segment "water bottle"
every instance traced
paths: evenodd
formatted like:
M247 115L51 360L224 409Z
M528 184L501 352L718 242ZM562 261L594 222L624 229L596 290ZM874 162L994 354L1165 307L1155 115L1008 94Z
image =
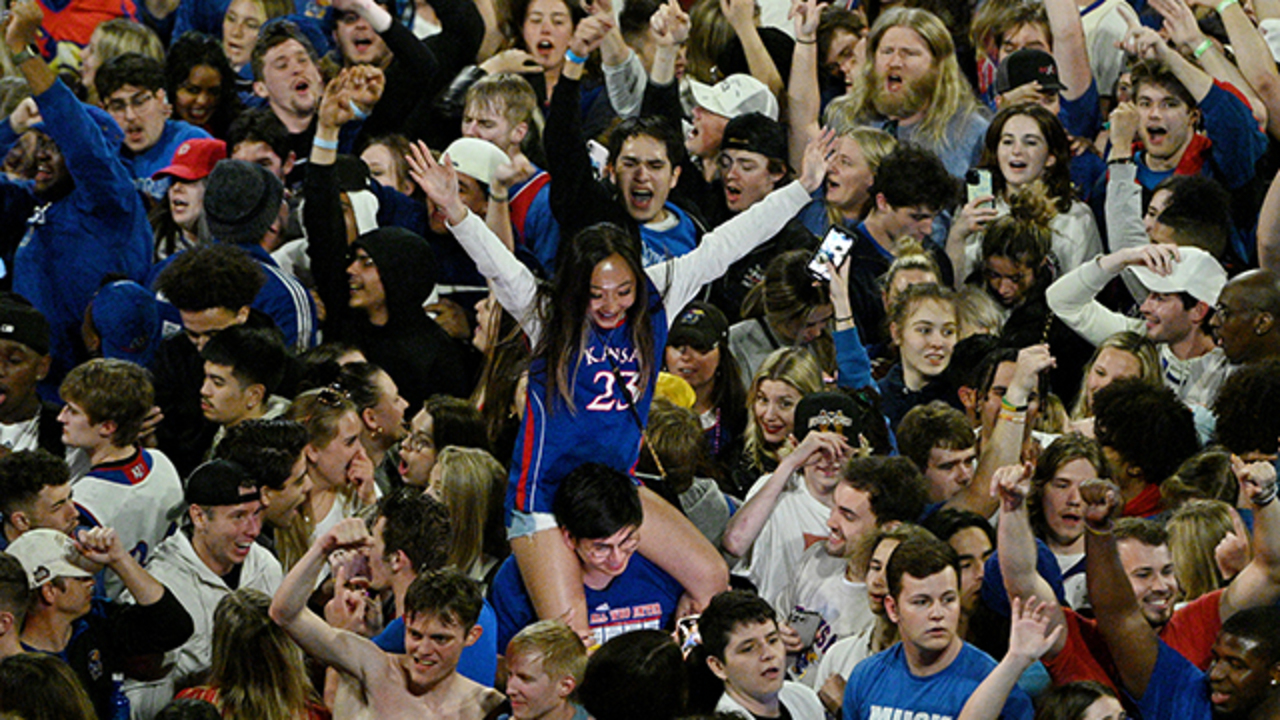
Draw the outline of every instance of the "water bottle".
M112 676L113 689L111 697L111 720L130 720L131 712L131 704L123 690L124 674L115 672Z

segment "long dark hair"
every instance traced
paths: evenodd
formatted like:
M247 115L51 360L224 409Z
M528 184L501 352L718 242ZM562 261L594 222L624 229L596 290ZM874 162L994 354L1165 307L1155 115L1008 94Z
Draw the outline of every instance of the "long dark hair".
M997 152L1005 124L1014 116L1027 116L1036 123L1045 139L1049 154L1054 160L1053 164L1045 167L1041 180L1047 188L1047 194L1058 212L1068 212L1074 195L1070 173L1071 156L1070 142L1066 132L1058 117L1036 102L1025 102L1003 108L994 117L985 136L981 167L992 169L992 188L996 195L1004 196L1008 186L998 166Z
M240 100L236 90L236 76L218 40L202 33L192 31L183 34L173 44L168 53L165 70L165 83L170 103L176 104L178 88L187 80L192 69L201 66L208 66L220 74L220 92L217 107L208 122L208 130L215 137L226 139L228 128L241 110Z
M545 357L548 398L558 393L574 409L572 374L591 333L594 329L586 314L590 303L590 279L596 265L614 255L620 256L634 275L633 303L626 312L626 322L631 342L637 352L639 371L638 379L640 396L646 391L650 373L656 361L650 309L649 285L640 260L639 242L618 226L610 223L601 223L582 229L567 246L562 245L558 271L551 286L545 287L541 307L543 330L535 354Z

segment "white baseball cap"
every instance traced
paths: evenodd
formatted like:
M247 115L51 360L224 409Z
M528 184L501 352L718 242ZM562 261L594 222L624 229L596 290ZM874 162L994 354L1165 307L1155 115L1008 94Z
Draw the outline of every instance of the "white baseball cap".
M22 534L9 545L6 552L19 560L28 577L29 586L34 589L57 577L70 577L77 578L92 577L92 573L77 565L73 561L81 557L71 538L64 533L51 529L43 528L30 530Z
M492 143L483 139L463 137L456 140L445 150L455 169L460 173L465 174L487 185L491 184L497 167L511 160L502 150Z
M713 86L690 80L690 86L693 97L697 105L711 112L730 119L753 112L758 112L776 121L779 114L778 102L773 94L763 82L745 74L733 74Z
M1220 294L1228 279L1226 271L1210 253L1197 247L1181 246L1178 249L1181 259L1174 263L1172 272L1164 277L1143 266L1136 266L1131 269L1139 281L1149 292L1164 293L1177 293L1186 292L1196 299L1212 306L1216 303Z

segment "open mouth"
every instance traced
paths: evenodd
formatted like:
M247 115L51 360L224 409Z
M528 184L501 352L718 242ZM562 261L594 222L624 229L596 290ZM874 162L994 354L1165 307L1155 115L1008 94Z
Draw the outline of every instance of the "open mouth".
M537 42L534 49L537 54L545 56L549 56L554 50L554 44L549 40L544 39Z
M733 205L741 199L742 195L741 189L733 186L725 185L725 195L727 204Z
M353 40L353 45L356 50L360 52L364 52L371 48L373 44L372 39L365 37L361 37Z
M643 189L637 189L633 188L630 192L629 196L629 200L632 206L638 209L649 209L652 203L654 194L651 190Z
M888 92L893 93L901 90L904 83L902 78L900 75L890 74L885 76L884 89Z
M1156 144L1162 143L1167 136L1168 130L1162 127L1148 127L1146 130L1149 143Z
M308 94L311 88L311 84L309 80L305 79L298 79L293 86L293 91L299 95L304 95Z

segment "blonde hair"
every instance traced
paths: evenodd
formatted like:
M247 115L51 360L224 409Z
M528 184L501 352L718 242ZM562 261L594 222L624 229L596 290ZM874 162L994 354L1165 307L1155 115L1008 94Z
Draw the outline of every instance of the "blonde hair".
M873 178L883 159L898 147L898 140L885 131L860 124L847 113L847 106L839 106L831 103L824 114L824 127L832 128L840 136L852 139L859 147ZM833 206L827 205L828 221L830 225L840 224L844 219ZM859 216L865 216L873 198L869 196L863 207L858 209Z
M482 449L447 446L439 453L436 463L439 468L438 481L432 485L438 498L448 509L452 525L453 540L449 548L448 563L463 573L475 578L475 571L483 566L486 556L497 558L505 556L495 544L501 545L504 538L501 519L501 511L506 485L507 471L490 453Z
M1173 512L1166 524L1169 545L1179 583L1184 593L1182 601L1191 601L1223 586L1223 580L1215 558L1215 549L1219 542L1235 529L1231 508L1228 504L1219 500L1190 500Z
M974 285L965 285L956 292L955 299L959 329L957 341L976 334L987 334L998 336L1002 330L1004 319L1002 311L998 304L984 288Z
M507 659L520 654L535 653L541 655L543 672L554 681L564 677L571 677L576 685L581 682L587 663L587 654L580 637L561 620L543 620L527 626L518 632L509 642L503 653Z
M1071 413L1071 420L1082 420L1093 416L1091 401L1085 387L1088 378L1104 349L1109 348L1125 352L1137 359L1140 366L1138 378L1148 385L1158 387L1162 385L1162 381L1159 358L1155 346L1146 336L1130 331L1122 331L1112 334L1103 340L1085 365L1080 388Z
M940 147L952 147L955 138L948 136L948 126L953 118L978 111L978 104L960 69L956 56L954 42L945 24L934 13L918 8L894 7L881 14L871 29L867 43L868 61L848 94L833 101L830 106L848 103L852 117L863 119L877 115L872 101L875 84L875 54L884 35L891 28L904 27L915 31L925 43L932 55L937 73L937 83L922 120L919 125L920 136L930 144Z
M140 23L123 18L117 18L98 25L92 32L89 43L93 45L95 57L100 67L109 60L124 54L138 53L164 63L165 57L164 46L154 31Z
M305 668L303 652L269 616L271 597L260 590L241 588L223 597L215 609L210 674L210 685L218 690L217 705L224 717L269 720L297 720L307 715L309 705L314 698Z
M714 84L724 79L724 75L716 66L717 55L735 36L735 32L720 8L720 0L697 0L689 10L690 27L686 46L688 50L686 70L688 77L707 84Z
M748 421L745 436L744 455L754 468L762 472L780 459L779 448L769 446L766 442L752 406L763 382L771 380L785 383L798 391L801 397L822 390L822 374L817 362L809 350L801 347L790 347L776 350L767 357L754 375L747 398L748 408Z

